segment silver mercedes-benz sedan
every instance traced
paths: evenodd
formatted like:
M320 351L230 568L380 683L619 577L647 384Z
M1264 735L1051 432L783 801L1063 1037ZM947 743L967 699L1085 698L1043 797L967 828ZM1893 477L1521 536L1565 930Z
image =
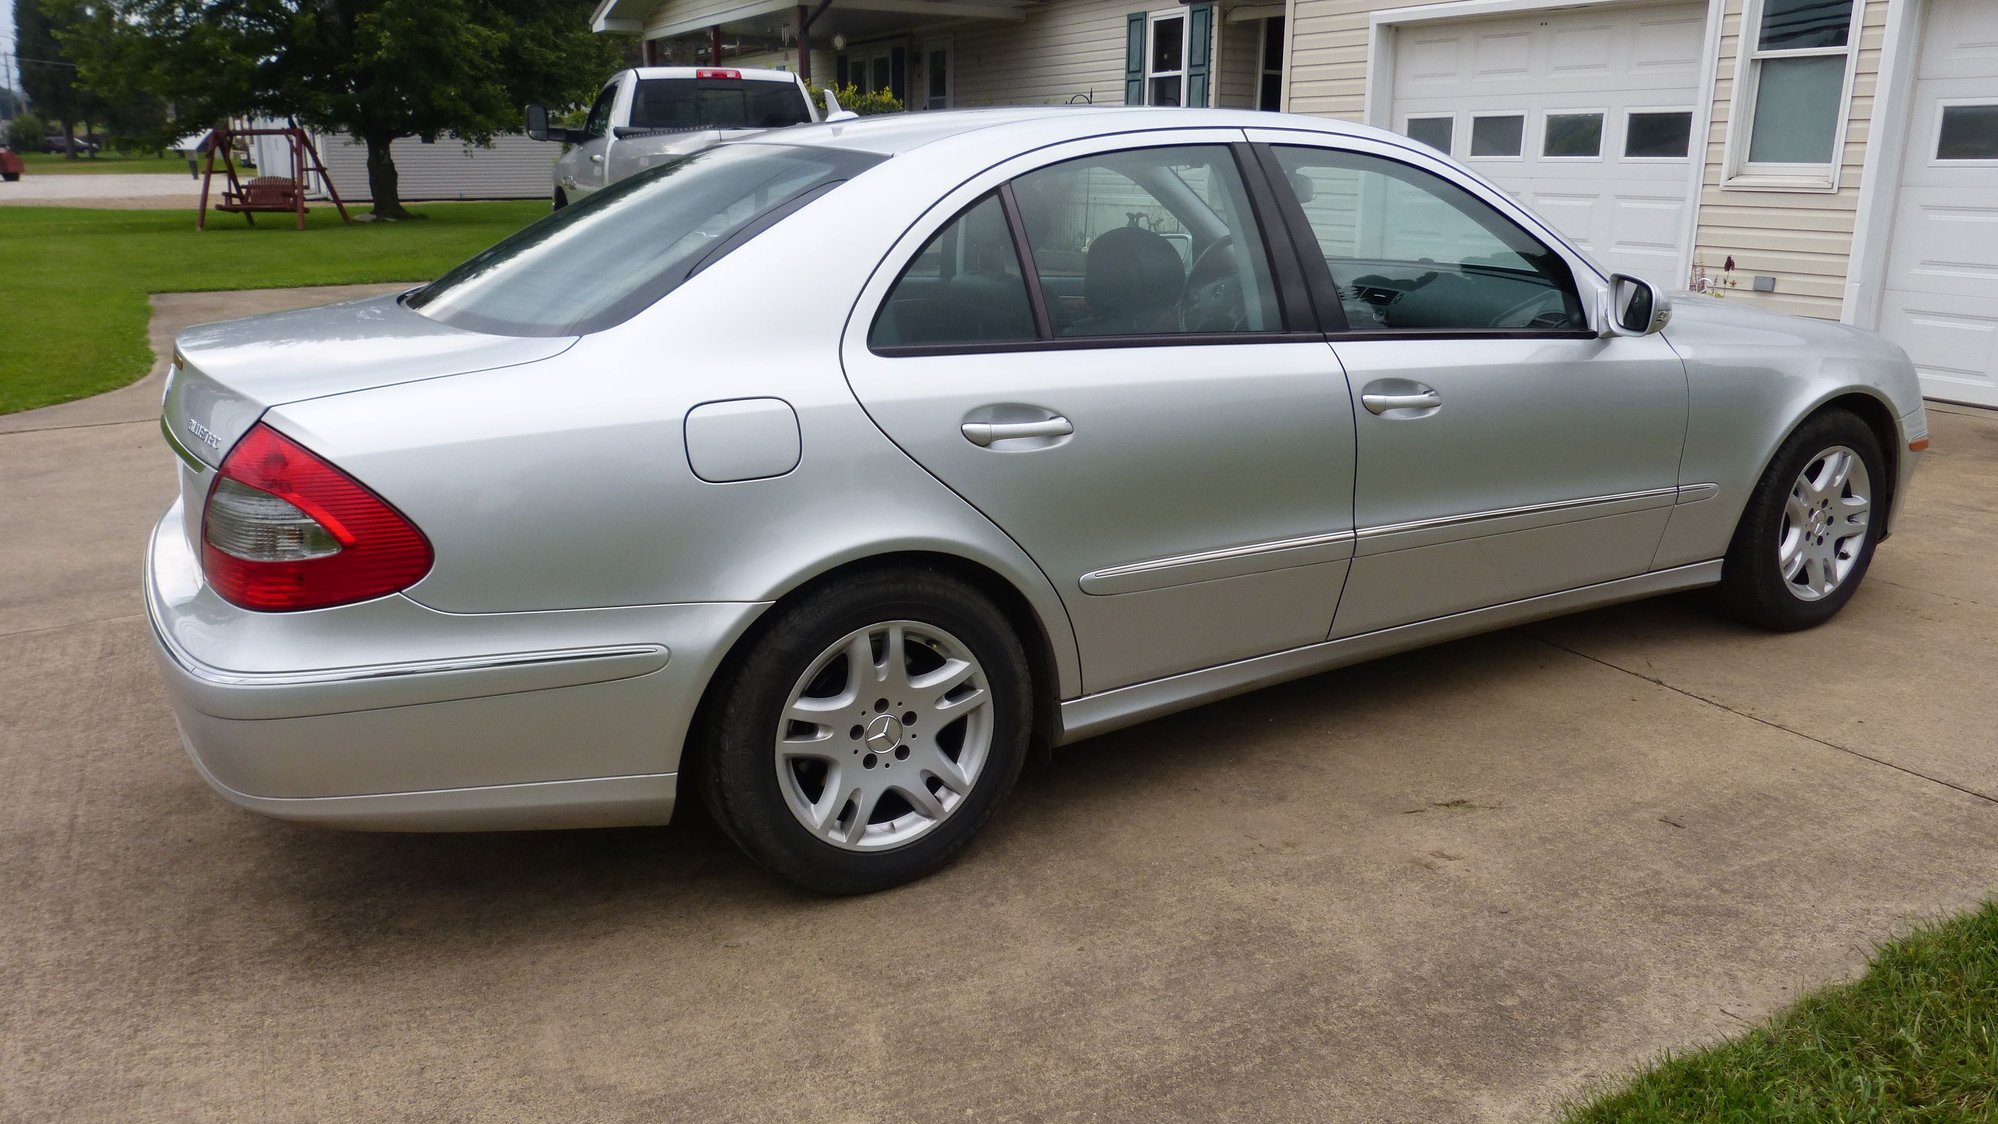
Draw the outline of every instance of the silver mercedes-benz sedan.
M195 328L178 338L162 423L180 463L181 496L151 537L146 596L173 705L195 768L226 799L270 816L354 829L461 830L665 823L682 794L697 794L748 853L779 875L828 892L870 891L926 874L963 849L1008 793L1032 741L1058 745L1243 690L1466 634L1636 597L1711 585L1735 615L1780 630L1823 623L1855 593L1927 440L1923 406L1908 358L1870 333L1710 300L1666 297L1646 280L1607 275L1535 215L1438 152L1378 130L1309 118L1229 111L1072 109L934 113L787 129L681 158L534 224L429 285L392 297Z

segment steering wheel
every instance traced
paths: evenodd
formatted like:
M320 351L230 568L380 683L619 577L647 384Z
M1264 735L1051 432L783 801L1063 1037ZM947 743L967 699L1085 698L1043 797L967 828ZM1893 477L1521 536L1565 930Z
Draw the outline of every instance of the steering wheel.
M1232 245L1233 235L1224 235L1208 246L1197 258L1188 274L1182 303L1184 329L1190 332L1230 332L1243 330L1247 319L1245 297L1229 249Z
M1491 327L1500 328L1556 328L1569 326L1566 304L1562 293L1556 290L1549 290L1509 308L1494 318Z

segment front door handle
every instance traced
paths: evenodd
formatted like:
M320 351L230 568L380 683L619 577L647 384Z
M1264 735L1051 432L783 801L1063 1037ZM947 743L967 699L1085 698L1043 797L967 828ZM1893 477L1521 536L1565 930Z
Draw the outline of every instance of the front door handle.
M960 429L967 440L980 447L988 447L996 442L1016 439L1070 436L1074 431L1072 423L1065 417L1057 415L1049 418L1016 422L964 422Z
M1440 394L1432 388L1423 388L1422 390L1403 393L1365 392L1361 395L1362 404L1371 412L1378 415L1394 410L1431 410L1441 406Z

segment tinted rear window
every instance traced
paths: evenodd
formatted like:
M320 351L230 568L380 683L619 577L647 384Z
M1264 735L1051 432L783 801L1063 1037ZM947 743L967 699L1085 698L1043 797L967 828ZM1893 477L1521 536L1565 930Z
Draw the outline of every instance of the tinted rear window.
M406 305L444 324L493 334L531 336L575 335L600 330L629 318L778 219L883 159L880 155L828 148L737 144L711 148L633 176L541 220L488 249L406 298Z
M678 129L717 128L778 128L811 120L804 96L793 81L682 78L641 80L637 83L629 123L634 128Z

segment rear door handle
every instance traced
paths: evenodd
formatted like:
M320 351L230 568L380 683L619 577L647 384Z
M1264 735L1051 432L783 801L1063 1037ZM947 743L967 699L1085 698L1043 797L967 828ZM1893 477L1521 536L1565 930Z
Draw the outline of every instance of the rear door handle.
M1401 393L1382 393L1368 392L1362 394L1362 405L1377 416L1391 410L1414 409L1433 409L1441 406L1440 394L1433 389L1425 389L1419 392Z
M1074 432L1072 423L1065 417L1059 415L1050 418L1020 422L967 422L962 424L961 431L967 440L978 446L987 447L998 441L1017 439L1067 436Z

